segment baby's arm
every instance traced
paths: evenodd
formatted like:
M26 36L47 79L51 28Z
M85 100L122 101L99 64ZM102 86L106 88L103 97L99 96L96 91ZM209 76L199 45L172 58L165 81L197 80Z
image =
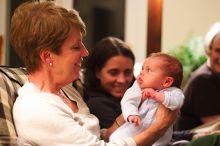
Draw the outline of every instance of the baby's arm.
M164 104L166 107L172 110L179 108L182 106L184 98L184 95L181 89L175 87L171 87L166 89L165 89L161 91L155 91L155 90L151 88L147 88L142 91L142 97L143 95L142 99L145 100L146 98L150 98L154 99L160 103Z
M139 115L130 115L129 117L128 115L128 120L130 123L134 123L137 128L140 124L140 119Z
M150 98L154 99L160 103L163 103L164 101L165 96L163 92L159 92L155 90L152 88L147 88L143 90L142 93L142 99L144 100L148 98Z
M172 110L179 109L180 109L183 103L184 99L184 95L181 89L175 87L172 87L168 88L163 91L165 96L163 104L167 107Z
M141 90L137 83L137 81L135 81L132 86L132 87L129 88L125 93L121 101L121 105L123 117L124 117L125 121L128 121L128 117L131 115L139 115L138 111L138 107L141 101Z

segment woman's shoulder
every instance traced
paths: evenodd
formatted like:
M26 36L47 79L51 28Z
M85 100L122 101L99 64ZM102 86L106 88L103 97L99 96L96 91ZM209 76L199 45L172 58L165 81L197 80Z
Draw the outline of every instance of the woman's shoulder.
M101 92L91 92L89 93L88 94L88 100L86 102L91 104L92 103L96 104L97 105L99 103L104 103L102 104L106 103L104 104L109 103L114 103L118 101L114 100L115 99L111 96Z
M208 65L206 64L208 63L204 63L204 64L199 67L199 68L192 72L192 76L197 76L210 75L211 73L211 71Z
M191 73L189 80L189 82L196 82L213 81L209 79L211 79L215 77L215 76L211 70L208 66L206 62L205 64L204 64L198 68L198 69Z
M91 95L86 102L90 110L93 109L111 109L118 110L118 108L121 108L120 103L120 101L115 99L113 99L115 98L111 96L104 93L100 93L102 92L98 93L89 94Z

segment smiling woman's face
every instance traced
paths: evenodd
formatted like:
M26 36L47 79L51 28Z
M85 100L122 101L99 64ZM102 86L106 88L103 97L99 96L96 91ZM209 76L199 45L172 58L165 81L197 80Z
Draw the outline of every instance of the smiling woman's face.
M133 68L134 64L133 60L127 57L123 56L114 56L108 60L101 70L97 70L96 73L97 78L100 80L100 83L102 87L105 91L113 96L113 97L121 99L127 89L128 89L132 82L133 78Z
M218 33L215 37L212 44L209 56L210 56L210 59L211 67L214 72L219 74L220 76L220 33Z
M81 68L82 58L88 56L88 52L84 45L82 41L82 35L81 31L77 27L73 27L68 38L66 39L61 47L61 53L57 55L55 54L54 54L52 59L53 61L53 73L54 79L56 79L59 84L64 85L68 84L75 80L79 77L79 72Z

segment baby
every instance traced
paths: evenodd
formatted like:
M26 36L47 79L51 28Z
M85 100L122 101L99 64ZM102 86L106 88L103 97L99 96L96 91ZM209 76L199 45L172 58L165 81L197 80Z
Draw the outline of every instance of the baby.
M184 98L183 92L180 88L183 76L182 66L180 62L176 58L164 53L153 53L145 60L141 71L133 85L126 92L121 102L122 112L124 119L129 122L126 122L110 135L110 141L117 138L123 138L135 135L150 125L154 120L154 116L156 111L159 104L162 104L166 107L172 110L178 109L182 106ZM155 142L153 146L165 146L170 142L172 135L173 130L171 125L166 132L159 140Z

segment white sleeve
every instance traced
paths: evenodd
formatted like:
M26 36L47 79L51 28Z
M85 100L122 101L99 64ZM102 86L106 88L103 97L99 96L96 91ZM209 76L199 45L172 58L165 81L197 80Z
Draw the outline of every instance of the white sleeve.
M163 103L166 107L172 110L174 110L178 108L181 108L182 105L184 100L184 95L181 89L175 87L171 87L169 88L168 88L164 90L163 91L165 95L165 99Z
M140 88L136 80L131 87L126 91L121 101L121 105L123 117L127 120L128 116L131 115L139 115L138 110L138 108L141 102L142 93Z

